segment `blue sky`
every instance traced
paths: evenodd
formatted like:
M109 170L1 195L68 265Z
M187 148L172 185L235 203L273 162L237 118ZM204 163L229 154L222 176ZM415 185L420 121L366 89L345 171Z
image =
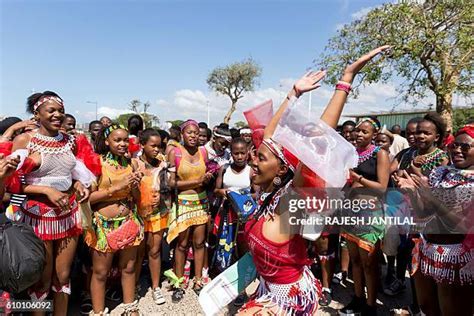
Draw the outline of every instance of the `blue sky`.
M53 90L66 100L66 111L76 116L79 122L87 122L95 117L95 105L86 101L98 101L99 114L115 115L126 111L129 101L136 98L153 103L150 111L164 120L192 117L205 121L207 117L207 101L210 105L211 123L216 123L224 117L229 101L209 91L206 84L206 77L213 68L251 57L263 67L263 73L257 91L245 97L233 118L234 122L242 118L242 110L271 97L277 103L294 79L301 75L322 50L330 37L334 35L338 26L351 20L384 1L331 0L317 1L78 1L19 1L1 0L1 38L0 115L26 117L25 100L32 91ZM345 110L352 113L389 106L385 98L393 96L394 86L369 87L365 97L355 103L358 107ZM332 92L329 87L315 92L311 102L316 111L322 108Z

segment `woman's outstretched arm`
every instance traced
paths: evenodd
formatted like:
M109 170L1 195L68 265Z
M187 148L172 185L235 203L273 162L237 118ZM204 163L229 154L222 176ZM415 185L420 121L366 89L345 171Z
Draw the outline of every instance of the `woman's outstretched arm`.
M348 95L345 91L339 90L335 90L333 95L321 117L324 122L333 128L336 128ZM345 69L343 74L340 80L348 84L352 84L355 77L365 65L377 55L385 51L391 47L389 45L385 45L377 48L362 56L356 61Z

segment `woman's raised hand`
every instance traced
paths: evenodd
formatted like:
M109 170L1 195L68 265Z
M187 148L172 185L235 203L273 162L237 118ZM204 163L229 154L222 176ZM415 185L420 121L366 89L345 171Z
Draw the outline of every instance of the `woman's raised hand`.
M311 71L307 73L302 77L298 80L296 82L293 88L295 92L295 96L298 97L302 95L303 93L308 92L317 88L321 86L320 85L319 82L325 77L326 73L326 71L321 70L319 71Z
M390 49L392 47L389 45L385 45L377 48L373 50L362 56L353 63L345 68L342 80L350 83L353 79L356 74L371 60L376 56L379 54L384 52Z

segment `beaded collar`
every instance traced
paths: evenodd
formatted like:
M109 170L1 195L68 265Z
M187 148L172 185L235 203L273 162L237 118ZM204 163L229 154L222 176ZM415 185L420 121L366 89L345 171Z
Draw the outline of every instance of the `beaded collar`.
M65 153L70 152L74 149L75 144L75 140L74 136L68 135L61 132L56 136L53 137L40 134L37 131L33 136L27 146L27 149L31 152L36 152L50 154L61 154Z
M430 180L430 184L434 187L451 188L456 187L461 185L465 185L474 186L474 170L458 169L453 166L447 166L443 167L438 167L431 175Z
M358 161L358 165L359 165L371 158L376 153L380 150L380 147L371 144L368 149L364 150L357 149L357 152L359 156Z
M108 152L103 158L105 162L109 163L108 164L117 168L120 166L123 167L128 167L129 163L130 165L130 160L123 156L119 156L115 155L110 152Z
M432 170L437 167L441 165L442 161L448 158L448 157L447 153L438 148L437 148L432 152L427 154L421 155L420 156L416 150L415 157L418 156L424 157L425 161L421 166L422 173L425 174L429 173Z
M265 200L270 194L271 193L267 192L261 193L259 197L257 202L258 204L258 208L256 212L255 213L255 218L258 220L269 215L272 219L273 218L275 210L279 203L280 198L285 194L288 192L290 186L292 185L293 181L291 180L283 187L279 189L278 190L272 198L272 199L264 209L262 209L263 204Z

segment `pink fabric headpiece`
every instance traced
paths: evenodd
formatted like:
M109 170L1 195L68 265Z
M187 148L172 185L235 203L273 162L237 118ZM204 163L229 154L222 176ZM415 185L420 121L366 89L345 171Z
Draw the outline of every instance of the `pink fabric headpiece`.
M181 132L183 132L186 127L193 125L199 128L199 126L197 122L194 120L190 119L184 122L180 125Z

